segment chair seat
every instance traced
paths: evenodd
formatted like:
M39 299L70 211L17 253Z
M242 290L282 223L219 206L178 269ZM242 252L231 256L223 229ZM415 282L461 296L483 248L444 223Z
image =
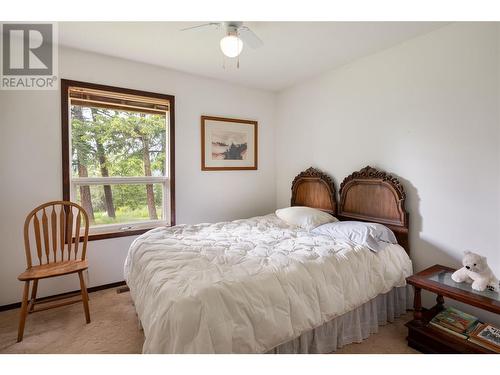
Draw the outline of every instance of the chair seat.
M18 278L21 281L40 279L63 275L74 273L88 269L88 264L87 260L71 260L62 262L50 263L31 267L19 275Z

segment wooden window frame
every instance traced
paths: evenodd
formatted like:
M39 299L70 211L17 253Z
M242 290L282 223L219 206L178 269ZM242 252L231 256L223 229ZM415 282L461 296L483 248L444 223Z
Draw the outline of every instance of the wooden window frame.
M62 182L63 200L68 201L71 199L71 179L70 156L70 132L69 89L74 86L79 87L98 90L108 91L117 93L169 100L169 127L168 131L169 151L169 189L170 225L175 226L175 97L171 95L162 94L131 89L71 80L61 79L61 123L62 145ZM145 228L129 230L124 230L101 233L90 234L88 239L89 241L139 235L157 226L153 225ZM124 222L123 225L128 225Z

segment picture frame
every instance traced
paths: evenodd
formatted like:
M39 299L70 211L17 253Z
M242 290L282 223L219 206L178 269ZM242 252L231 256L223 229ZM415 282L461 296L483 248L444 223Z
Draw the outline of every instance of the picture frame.
M208 171L239 170L257 170L258 166L258 121L239 119L210 116L201 116L201 171Z

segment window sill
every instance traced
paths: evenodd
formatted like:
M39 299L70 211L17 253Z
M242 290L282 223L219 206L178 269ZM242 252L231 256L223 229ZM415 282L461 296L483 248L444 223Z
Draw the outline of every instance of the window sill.
M119 231L108 232L89 234L88 237L88 241L93 241L107 239L117 238L121 237L134 236L140 235L150 230L157 228L161 226L168 226L166 225L153 225L150 227L131 230ZM83 237L80 239L83 240Z

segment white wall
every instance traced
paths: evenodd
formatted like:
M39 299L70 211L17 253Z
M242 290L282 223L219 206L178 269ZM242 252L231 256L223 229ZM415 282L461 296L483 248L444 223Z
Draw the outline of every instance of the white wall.
M235 219L270 213L275 207L274 117L275 95L267 92L245 88L157 67L75 50L61 48L59 52L59 77L175 95L176 103L176 203L177 223L192 223ZM16 278L25 268L22 232L25 215L39 203L62 198L60 92L0 91L0 214L0 305L20 301L22 284ZM259 169L255 171L206 172L200 171L200 118L202 114L259 120ZM89 242L88 256L90 264L90 287L123 280L122 266L129 246L134 237ZM40 296L78 289L75 276L45 281L40 284Z
M277 206L289 205L291 181L298 172L312 165L325 171L334 177L337 189L346 175L369 164L399 176L407 192L407 208L410 213L410 235L411 255L416 272L435 263L458 266L464 249L476 250L487 256L492 269L500 276L500 218L500 133L499 92L500 88L499 29L496 23L461 23L450 25L334 70L280 93L277 98L276 139Z

